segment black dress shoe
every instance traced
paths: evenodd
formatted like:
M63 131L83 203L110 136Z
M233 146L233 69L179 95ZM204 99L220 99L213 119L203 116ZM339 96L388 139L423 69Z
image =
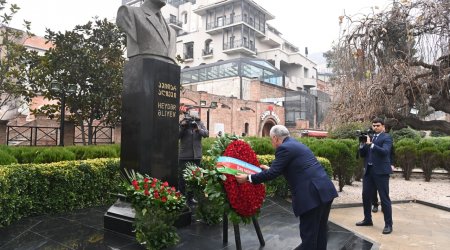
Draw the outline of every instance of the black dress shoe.
M373 226L373 222L372 221L368 221L362 220L364 221L358 222L357 221L356 226Z
M384 228L382 233L385 234L389 234L393 231L392 226L388 225L387 224Z
M372 211L373 213L377 213L378 211L378 206L373 206Z

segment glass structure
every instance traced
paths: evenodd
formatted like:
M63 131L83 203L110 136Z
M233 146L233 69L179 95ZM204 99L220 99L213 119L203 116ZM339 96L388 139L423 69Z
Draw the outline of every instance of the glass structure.
M264 60L259 59L241 58L233 59L195 67L182 69L181 76L181 84L186 84L232 77L237 77L256 78L263 82L284 87L284 74L273 66L273 65Z

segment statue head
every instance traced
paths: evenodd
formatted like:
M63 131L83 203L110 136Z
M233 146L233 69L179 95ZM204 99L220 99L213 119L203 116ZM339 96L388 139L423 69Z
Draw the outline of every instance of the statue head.
M168 0L147 0L144 2L150 2L150 4L154 5L156 7L161 8L166 5L167 1Z

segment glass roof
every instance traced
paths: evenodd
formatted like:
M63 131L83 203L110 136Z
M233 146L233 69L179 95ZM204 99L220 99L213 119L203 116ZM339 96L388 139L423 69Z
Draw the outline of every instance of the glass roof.
M261 81L280 86L284 86L283 72L280 71L267 61L259 59L239 58L238 59L234 59L207 64L189 68L182 69L181 76L181 84L187 84L217 79L241 76L239 77L257 78Z

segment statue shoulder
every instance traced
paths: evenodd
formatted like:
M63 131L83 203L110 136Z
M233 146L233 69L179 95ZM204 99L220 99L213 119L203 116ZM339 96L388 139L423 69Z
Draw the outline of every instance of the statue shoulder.
M118 18L120 16L124 16L128 15L133 12L133 7L125 5L123 5L119 7L117 14Z

